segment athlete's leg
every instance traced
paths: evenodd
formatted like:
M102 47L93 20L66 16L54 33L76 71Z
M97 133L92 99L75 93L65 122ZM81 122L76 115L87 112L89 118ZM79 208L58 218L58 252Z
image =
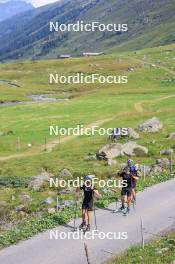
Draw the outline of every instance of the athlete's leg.
M128 196L127 199L127 204L129 211L130 209L132 200L132 196Z
M87 211L88 224L90 227L92 215L92 211L88 210Z
M135 188L132 188L132 200L135 201L136 199L136 193Z
M122 195L121 199L122 203L122 207L125 207L125 203L127 202L127 196L126 195Z
M82 209L82 222L86 222L86 210L84 209Z

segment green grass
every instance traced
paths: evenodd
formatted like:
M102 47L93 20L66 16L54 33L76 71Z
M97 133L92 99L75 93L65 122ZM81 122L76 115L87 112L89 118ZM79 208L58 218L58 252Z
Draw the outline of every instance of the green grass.
M104 127L129 126L137 128L138 125L146 119L156 116L160 118L164 123L164 127L163 131L157 134L141 135L141 139L137 141L149 148L154 157L159 157L160 149L172 146L173 141L167 141L166 137L168 133L174 131L174 107L175 97L165 98L164 97L174 95L174 83L168 83L162 82L162 78L167 78L167 73L172 79L174 74L168 73L163 69L153 68L136 61L142 59L144 54L148 55L146 60L156 64L158 58L164 61L167 56L174 66L173 56L175 58L174 46L162 47L163 53L159 48L149 49L138 52L138 54L126 53L121 56L120 64L118 60L119 56L113 55L108 57L71 59L67 61L52 60L36 62L29 62L1 65L0 79L6 79L12 81L16 80L22 88L12 88L0 84L0 100L9 101L13 99L18 100L30 100L26 97L31 94L50 93L54 93L54 96L59 97L68 93L70 100L61 102L36 104L30 103L22 105L0 107L0 131L5 134L0 137L0 156L6 156L14 154L24 154L23 158L4 161L0 163L0 171L1 175L30 176L36 174L43 164L48 164L49 169L54 172L60 170L65 166L74 171L95 171L99 169L105 172L109 170L105 164L84 161L84 157L90 152L95 152L107 142L105 137L101 137L97 135L94 137L83 137L75 138L55 148L51 154L44 153L44 149L45 137L49 142L57 138L49 135L49 125L55 125L66 127L74 127L78 124L82 124L87 125L108 118L112 118L112 120L103 124ZM99 72L102 74L121 74L129 76L129 82L125 85L111 85L107 84L103 85L96 84L92 85L48 85L49 73L55 69L59 73L63 73L70 74L78 72ZM141 102L143 111L139 113L135 106ZM128 66L136 66L135 72L127 72ZM27 153L37 153L41 155L31 157L25 156ZM143 159L144 163L152 162L149 156ZM20 149L17 148L17 141L20 136ZM155 145L150 145L150 142L155 139L156 141ZM32 148L28 148L28 143L32 143ZM169 65L164 65L169 69L173 68ZM166 54L167 49L172 51ZM13 130L13 135L8 133ZM162 100L158 101L159 98L163 98Z
M171 232L169 233L163 237L163 236L146 244L144 249L143 250L141 246L137 246L133 247L120 256L115 258L107 263L110 264L136 264L140 263L145 264L151 263L160 264L168 264L172 263L175 259L175 232ZM164 251L161 249L166 249L168 250ZM161 251L162 250L162 254Z

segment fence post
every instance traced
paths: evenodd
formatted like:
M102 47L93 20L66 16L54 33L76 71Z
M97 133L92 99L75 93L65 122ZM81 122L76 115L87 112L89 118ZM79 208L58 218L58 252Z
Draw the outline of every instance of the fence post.
M47 151L47 138L45 136L45 146L44 151Z
M146 173L146 169L144 164L144 180L145 182Z
M56 211L58 212L59 199L57 194L57 206Z
M170 157L170 172L172 175L173 171L173 152L171 152Z
M20 136L19 138L18 136L17 141L17 149L20 150L21 146Z
M141 229L141 233L142 245L142 249L144 249L145 244L144 240L144 236L143 223L142 218L140 218Z

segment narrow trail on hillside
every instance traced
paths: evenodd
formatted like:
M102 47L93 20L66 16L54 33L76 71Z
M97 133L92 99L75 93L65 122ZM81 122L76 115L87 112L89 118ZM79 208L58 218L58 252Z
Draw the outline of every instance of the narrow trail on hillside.
M59 137L59 139L48 142L46 145L43 145L39 146L38 150L36 150L30 153L22 153L10 155L8 156L0 157L0 161L4 161L12 159L27 157L50 153L55 147L63 143L71 140L79 136L77 135L69 135L71 136L66 136L60 139ZM114 119L116 117L109 117L111 118L101 119L99 120L93 123L92 123L85 127L85 129L88 128L92 128L95 126L99 126Z
M141 113L145 111L144 106L144 104L147 104L147 101L143 101L135 103L134 107L137 112ZM165 96L158 98L154 99L149 101L149 104L152 103L160 102L167 99L175 97L175 94L171 95Z

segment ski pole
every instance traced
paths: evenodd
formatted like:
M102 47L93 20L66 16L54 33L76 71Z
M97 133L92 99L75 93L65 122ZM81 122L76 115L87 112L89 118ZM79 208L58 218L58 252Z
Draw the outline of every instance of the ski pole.
M74 232L76 229L76 222L77 212L78 202L76 202L75 210L74 219Z
M94 204L94 211L93 209L94 213L95 227L97 231L97 224L96 215L95 206L95 202ZM93 193L93 201L95 197L94 195L94 191Z
M94 205L94 214L95 224L96 232L98 230L97 225L96 210Z

